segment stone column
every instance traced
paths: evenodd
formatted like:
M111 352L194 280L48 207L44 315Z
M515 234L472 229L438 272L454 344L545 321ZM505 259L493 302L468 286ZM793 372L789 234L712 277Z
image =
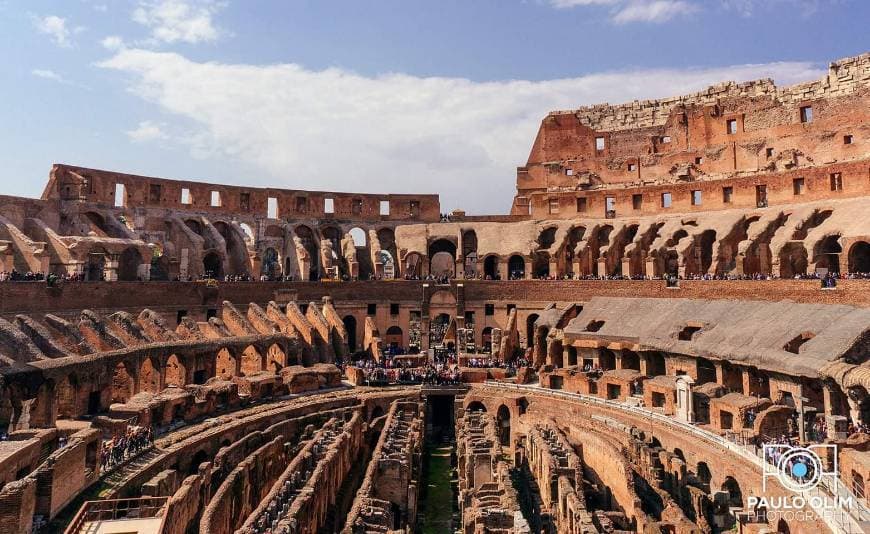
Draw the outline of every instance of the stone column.
M693 398L692 387L695 381L687 375L682 375L677 378L676 384L677 392L677 414L678 418L689 423L694 422Z

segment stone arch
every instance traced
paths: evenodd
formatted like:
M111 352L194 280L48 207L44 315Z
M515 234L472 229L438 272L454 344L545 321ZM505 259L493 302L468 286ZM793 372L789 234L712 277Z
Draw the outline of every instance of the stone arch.
M348 232L353 242L356 252L356 257L358 265L358 278L361 280L367 280L372 279L375 275L375 271L370 252L370 244L367 238L366 232L360 227L354 227Z
M525 259L520 254L514 254L508 258L508 269L509 279L521 279L525 278Z
M630 350L623 350L622 355L622 368L627 369L632 369L640 372L640 357L637 353Z
M282 275L281 262L277 251L274 248L270 247L263 252L261 263L261 275L265 276L270 280L274 280L278 278Z
M686 269L690 271L686 274L704 274L708 273L713 263L713 247L716 241L717 234L715 230L705 230L696 239L692 261L692 269Z
M401 328L395 325L389 327L386 331L384 341L386 347L401 348L403 344L403 332Z
M87 258L84 268L84 273L86 281L99 281L104 280L105 276L106 251L100 247L96 247L89 252Z
M203 256L203 272L206 277L219 279L223 277L223 263L219 254L215 251L211 251Z
M248 224L244 223L240 223L239 226L243 233L245 242L247 246L252 247L255 243L255 238L254 233L252 229Z
M839 241L840 236L836 234L828 235L819 241L814 250L814 262L817 269L822 268L826 268L829 272L836 273L840 273L840 257L843 251L842 247Z
M142 392L157 393L161 390L160 379L160 373L154 366L151 358L145 358L140 367L139 374L139 391Z
M305 225L298 225L294 230L294 234L300 241L303 247L308 254L310 263L309 270L309 280L318 280L320 273L320 257L318 244L314 233L310 227Z
M610 349L602 348L599 355L599 367L603 370L612 370L616 368L616 357L614 352Z
M257 373L263 370L263 359L259 351L252 345L248 345L242 352L240 364L240 374L243 376L249 376Z
M497 255L493 254L485 256L483 270L484 268L484 276L488 279L493 279L493 280L498 278L498 263L499 259Z
M139 277L139 268L143 263L143 259L137 247L127 247L120 255L118 267L118 280L123 281L136 281Z
M153 244L149 278L150 281L167 281L170 279L169 275L170 271L168 259L165 254L163 245L157 243Z
M806 249L801 242L791 242L783 246L779 253L780 267L780 278L793 278L800 275L806 274L808 266L808 254Z
M346 331L347 337L348 350L352 353L356 351L357 347L357 319L352 315L346 315L342 320Z
M497 420L500 444L503 446L510 446L511 428L511 414L509 408L503 404L499 406L497 413Z
M204 450L199 450L193 457L193 458L187 472L188 476L195 475L198 471L201 464L209 461L209 457L208 453Z
M539 251L534 254L533 269L533 276L536 278L545 278L550 276L550 256L548 252L544 251Z
M111 402L124 403L134 394L135 388L135 384L133 379L128 371L124 362L118 362L113 370L112 383L112 393Z
M664 354L657 352L649 352L647 360L647 375L653 377L667 374L666 373L666 364Z
M728 492L729 506L734 507L743 507L744 505L742 492L739 484L735 478L731 476L727 476L721 487L721 491Z
M404 259L402 264L403 268L403 275L406 277L418 277L422 276L423 256L417 252L410 252L404 255Z
M185 225L193 232L198 235L203 236L203 230L201 222L195 219L189 219L185 221Z
M285 351L276 343L269 346L267 350L267 368L277 374L281 369L287 365L287 359Z
M238 363L236 359L232 354L228 348L221 348L216 355L215 376L224 380L228 380L237 374Z
M164 381L167 387L173 386L178 387L182 387L187 383L186 376L186 368L181 359L177 355L173 354L167 359L164 372L165 376Z
M468 412L481 412L486 413L487 409L483 403L479 401L473 401L468 403L465 409Z
M58 417L65 418L73 418L78 416L78 400L79 385L76 373L69 373L58 381L55 388L57 400Z
M109 232L103 216L98 213L91 211L83 213L83 215L89 227L85 235L91 231L103 237L109 237Z
M857 241L850 247L848 257L848 271L852 273L870 273L870 244L866 241Z
M455 276L455 264L457 248L455 243L448 239L442 238L434 241L428 246L428 254L430 261L430 274L441 276L446 275Z
M707 463L703 461L699 461L697 465L696 470L696 474L698 478L701 482L709 487L712 480L712 473Z

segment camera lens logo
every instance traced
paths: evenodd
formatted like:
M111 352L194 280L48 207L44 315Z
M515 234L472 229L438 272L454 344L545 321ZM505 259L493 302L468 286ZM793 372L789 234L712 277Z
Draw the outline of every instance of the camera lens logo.
M836 464L832 471L827 471L820 455L821 449L834 448L833 458L836 463L836 445L814 445L807 447L795 447L785 444L768 444L763 446L764 458L763 489L766 489L768 478L775 478L783 488L799 493L814 489L820 484L825 476L836 478L837 474Z

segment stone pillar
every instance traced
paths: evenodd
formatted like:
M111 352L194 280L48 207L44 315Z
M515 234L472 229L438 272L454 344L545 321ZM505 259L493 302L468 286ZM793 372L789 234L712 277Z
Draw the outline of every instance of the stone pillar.
M498 273L502 281L503 280L508 280L509 278L508 259L506 258L498 262Z
M645 276L650 276L650 277L655 275L655 263L653 257L647 257L644 263L645 267L645 273L644 271Z
M524 276L525 279L529 279L533 278L533 264L530 258L524 258L525 271Z
M104 277L105 281L117 281L118 277L117 273L119 264L119 255L115 254L108 254L105 256L104 271Z
M649 371L649 356L643 352L640 356L639 365L640 363L640 373L645 376L649 376L648 369Z
M630 266L631 264L630 258L627 256L623 256L621 262L621 274L624 276L630 276L632 275Z
M597 262L597 276L603 276L607 275L606 258L602 257L600 257Z
M693 398L692 387L695 381L687 375L681 375L676 379L677 397L677 417L682 420L690 423L694 422Z

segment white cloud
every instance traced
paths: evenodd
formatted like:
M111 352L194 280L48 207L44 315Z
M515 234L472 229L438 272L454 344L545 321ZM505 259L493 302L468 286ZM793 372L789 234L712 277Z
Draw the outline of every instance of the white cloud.
M170 43L183 42L192 44L215 41L220 35L218 28L214 25L212 17L224 4L211 0L139 0L139 6L133 11L133 20L151 29L151 40L155 43Z
M696 12L699 8L694 4L681 0L635 0L623 6L617 11L613 17L613 21L620 24L635 22L643 22L658 23L665 22L679 16L687 15Z
M123 39L119 36L112 35L114 36L108 36L101 40L101 45L108 50L112 50L113 51L121 49L125 46Z
M370 77L335 68L315 72L296 64L256 65L193 62L179 54L125 48L100 65L130 75L130 91L176 117L190 132L182 139L194 156L264 171L261 176L229 176L219 177L253 185L348 191L441 193L443 210L462 206L472 212L505 213L515 190L516 166L524 164L541 120L552 109L568 109L599 102L620 102L673 95L699 90L723 80L745 80L771 76L781 84L817 78L825 72L808 63L781 63L687 70L649 70L603 73L574 78L535 82L525 81L476 82L457 78L426 78L397 74Z
M71 38L71 32L66 23L66 19L55 15L50 15L43 17L34 17L33 21L36 28L42 34L48 35L55 44L62 47L68 47L72 46Z
M69 83L67 80L57 73L52 70L48 69L32 69L31 74L37 77L54 81L61 83Z
M126 131L126 134L132 141L140 143L161 140L165 140L170 137L165 133L163 131L159 125L151 121L141 121L135 129Z
M752 17L759 8L776 10L785 9L796 9L800 11L801 16L807 17L817 12L822 4L837 4L843 0L721 0L721 4L725 9L734 11L744 17Z

